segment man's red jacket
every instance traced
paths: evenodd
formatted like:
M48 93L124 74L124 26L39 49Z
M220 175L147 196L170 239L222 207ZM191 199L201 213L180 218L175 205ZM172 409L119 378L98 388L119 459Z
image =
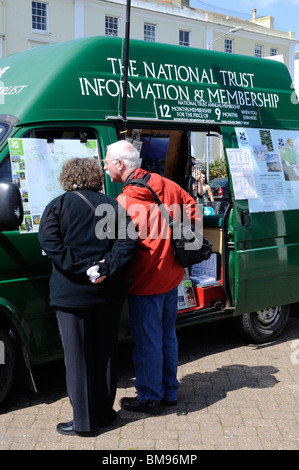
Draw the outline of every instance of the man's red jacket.
M127 289L129 293L139 295L148 295L166 293L179 284L183 280L184 270L174 256L171 240L171 230L166 220L162 215L156 203L152 194L148 188L127 184L118 198L118 202L127 210L138 230L138 242L134 254L129 263L127 271ZM155 192L165 207L170 209L170 213L174 220L178 220L179 214L185 209L192 220L199 217L198 207L194 199L176 183L152 172L147 183ZM149 173L141 169L137 169L128 179L139 179Z

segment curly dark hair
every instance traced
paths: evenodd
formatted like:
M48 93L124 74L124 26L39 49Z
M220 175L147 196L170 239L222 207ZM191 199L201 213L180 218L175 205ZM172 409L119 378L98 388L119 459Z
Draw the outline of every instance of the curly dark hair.
M72 158L63 164L62 170L59 179L60 183L62 187L65 191L71 191L79 189L90 189L95 191L99 191L102 189L104 176L99 164L95 159L91 158Z

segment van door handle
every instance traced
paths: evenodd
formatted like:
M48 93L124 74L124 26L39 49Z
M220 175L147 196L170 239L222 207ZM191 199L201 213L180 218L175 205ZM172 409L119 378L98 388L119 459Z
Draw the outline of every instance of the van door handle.
M241 222L243 226L248 227L250 226L251 222L249 215L249 211L247 210L243 210L241 213Z

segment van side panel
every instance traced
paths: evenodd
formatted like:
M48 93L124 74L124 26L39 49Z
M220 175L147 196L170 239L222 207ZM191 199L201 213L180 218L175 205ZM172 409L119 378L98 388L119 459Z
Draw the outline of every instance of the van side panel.
M292 81L286 66L276 61L234 54L227 57L227 53L191 48L182 49L173 45L130 40L130 58L129 65L127 115L128 119L177 122L184 122L188 129L195 123L228 124L238 122L248 127L281 127L298 128L298 105L294 106ZM14 115L22 124L26 123L54 121L63 123L71 120L90 121L118 120L122 110L122 86L123 72L122 68L123 42L122 38L97 36L72 40L63 43L46 45L42 48L34 48L0 59L2 80L5 84L4 97L1 113ZM197 109L195 115L189 115L193 108Z
M236 248L238 263L238 283L236 309L236 313L243 313L249 309L254 312L258 309L284 305L296 302L298 298L299 268L299 211L284 211L267 213L251 214L251 224L245 231L242 225L241 214L243 209L241 205L235 204L237 227L241 227L236 234L237 239Z
M248 201L234 199L233 235L234 241L234 250L230 255L230 268L233 273L235 310L235 314L249 313L261 309L294 303L298 300L299 270L299 210L292 210L254 213L249 210ZM232 132L224 131L224 140L226 148L233 148L238 146L232 137ZM233 188L231 183L231 190L233 195ZM248 214L246 221L244 217Z
M0 295L6 302L12 306L15 313L14 321L17 328L19 323L25 330L25 325L29 329L31 338L29 352L32 362L38 362L39 357L61 353L62 349L58 333L56 319L53 313L50 309L49 302L48 282L51 271L51 265L49 259L42 255L36 232L22 236L17 232L4 232L0 234L0 257L1 261L0 270ZM52 342L55 337L55 343Z

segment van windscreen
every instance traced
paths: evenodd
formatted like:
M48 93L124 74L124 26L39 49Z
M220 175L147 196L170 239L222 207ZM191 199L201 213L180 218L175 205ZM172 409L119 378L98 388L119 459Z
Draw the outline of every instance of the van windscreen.
M2 165L0 162L0 183L11 183L12 181L12 177L11 166L9 158L6 158Z
M6 137L10 129L10 125L8 123L0 122L0 146L4 141L5 137Z

